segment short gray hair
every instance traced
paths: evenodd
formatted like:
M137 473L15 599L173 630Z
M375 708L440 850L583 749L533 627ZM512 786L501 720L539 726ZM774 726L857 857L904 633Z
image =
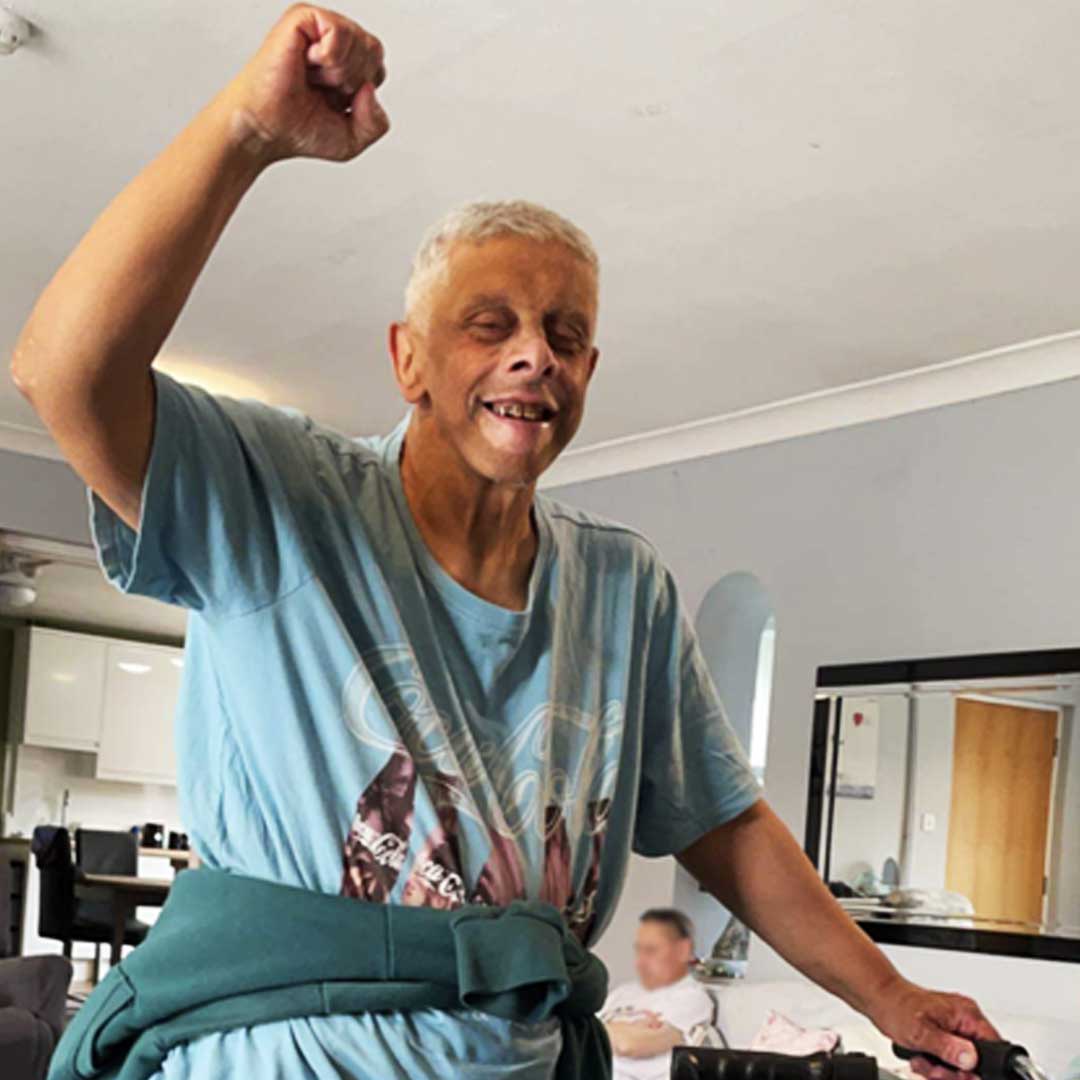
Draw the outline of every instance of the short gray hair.
M539 241L553 241L561 243L599 274L599 259L591 240L583 230L563 216L541 205L524 200L476 201L465 204L451 211L427 231L415 256L405 294L405 310L408 317L433 279L445 270L451 244L460 239L476 243L498 236L513 234Z

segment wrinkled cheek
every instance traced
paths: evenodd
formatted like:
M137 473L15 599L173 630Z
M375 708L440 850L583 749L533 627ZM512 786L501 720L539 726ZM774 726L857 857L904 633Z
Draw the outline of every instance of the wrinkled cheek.
M567 416L563 417L564 422L561 426L559 433L559 440L560 448L570 442L579 429L585 411L580 407Z

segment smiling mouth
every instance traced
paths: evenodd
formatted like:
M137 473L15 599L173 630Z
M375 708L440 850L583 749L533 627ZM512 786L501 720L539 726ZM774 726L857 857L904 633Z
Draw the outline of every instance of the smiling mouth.
M549 423L557 414L557 410L547 405L506 401L484 401L483 405L489 412L501 418L532 423Z

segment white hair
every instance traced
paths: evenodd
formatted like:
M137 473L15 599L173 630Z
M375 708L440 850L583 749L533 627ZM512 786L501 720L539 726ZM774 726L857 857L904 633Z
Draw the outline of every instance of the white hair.
M455 241L463 240L478 244L490 238L510 234L523 236L534 240L560 242L599 274L599 259L589 236L571 221L546 207L524 200L476 201L465 204L451 211L427 231L415 256L405 292L406 317L412 313L434 279L446 271L450 247Z

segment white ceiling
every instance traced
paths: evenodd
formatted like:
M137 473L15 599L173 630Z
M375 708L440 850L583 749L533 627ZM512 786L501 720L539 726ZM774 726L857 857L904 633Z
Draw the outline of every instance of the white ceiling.
M386 429L401 413L384 351L385 325L396 316L409 259L422 230L441 212L466 198L524 196L565 211L592 233L604 262L599 374L579 446L873 378L1080 326L1080 66L1075 63L1080 7L1070 2L815 0L515 1L399 0L347 7L386 43L390 76L382 94L395 126L385 141L350 166L287 162L263 176L226 234L165 352L182 370L230 376L234 387L303 409L352 434ZM283 6L278 0L96 0L13 0L44 32L32 45L0 61L0 101L7 103L0 154L0 349L7 354L36 294L99 209L251 53ZM7 380L0 380L0 424L37 425Z

